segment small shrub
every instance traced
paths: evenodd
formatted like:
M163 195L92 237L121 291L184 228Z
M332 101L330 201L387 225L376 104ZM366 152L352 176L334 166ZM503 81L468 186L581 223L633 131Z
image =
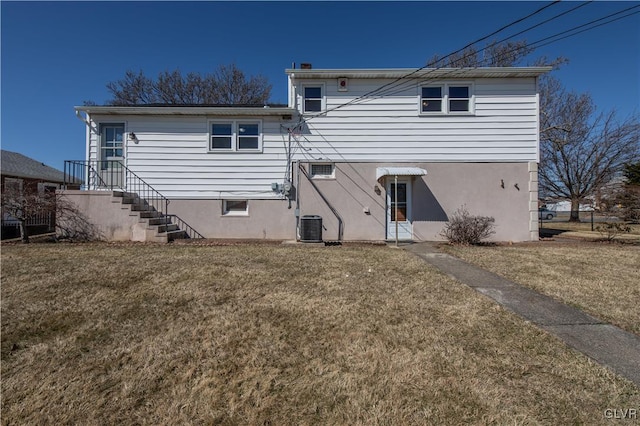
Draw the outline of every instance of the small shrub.
M604 239L608 241L612 241L619 235L623 233L631 233L631 227L623 223L611 222L607 222L600 225L596 226L595 230L599 232Z
M451 244L474 245L479 243L484 239L495 233L494 218L485 216L472 216L467 210L464 205L455 211L452 215L449 222L441 233L441 236L445 237Z

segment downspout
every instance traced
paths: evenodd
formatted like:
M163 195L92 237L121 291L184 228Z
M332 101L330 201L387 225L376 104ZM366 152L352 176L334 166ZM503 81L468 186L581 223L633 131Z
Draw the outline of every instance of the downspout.
M90 162L90 134L91 126L90 117L88 113L87 113L86 117L82 117L80 110L76 110L76 117L83 122L86 126L85 144L86 160Z
M295 189L296 199L296 210L295 208L296 226L295 233L296 237L296 241L299 241L298 234L300 223L300 204L301 206L300 197L300 170L299 172L300 164L300 160L296 160L296 185Z

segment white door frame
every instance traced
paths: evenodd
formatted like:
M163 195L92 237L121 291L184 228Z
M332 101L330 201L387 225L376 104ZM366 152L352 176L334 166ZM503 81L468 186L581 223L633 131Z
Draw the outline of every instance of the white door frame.
M98 161L118 161L124 166L125 150L127 139L127 131L125 122L99 122L99 130ZM124 169L119 165L115 163L102 163L99 167L102 185L121 187L125 186L124 177ZM115 132L113 135L113 140L105 140L105 128L122 129L119 142ZM118 152L122 155L117 156Z
M396 228L397 230L398 240L404 241L413 239L411 211L412 212L412 176L387 176L386 181L386 240L396 240ZM398 205L399 209L398 213L398 217L404 216L404 221L395 221L391 220L396 216L392 210L394 204L392 201L392 194L395 194L396 177L398 186L398 193L403 194L402 187L404 187L405 203L399 202ZM400 207L404 207L404 215L401 215Z

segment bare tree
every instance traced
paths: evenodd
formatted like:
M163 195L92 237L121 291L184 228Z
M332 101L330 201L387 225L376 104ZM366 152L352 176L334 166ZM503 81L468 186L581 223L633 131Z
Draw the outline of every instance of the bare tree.
M132 105L157 103L157 96L154 87L154 82L146 76L140 71L137 73L129 69L125 74L124 78L115 82L109 82L106 86L108 90L112 95L113 99L107 103L113 105Z
M76 205L63 194L58 194L56 201L56 239L64 239L76 242L86 242L90 241L103 240L104 236L100 231L98 227L94 225Z
M262 104L266 103L270 95L271 86L265 77L261 76L255 76L247 81L243 72L234 65L226 66L222 64L214 75L212 86L214 95L214 103L229 104Z
M506 67L515 66L519 63L535 49L529 47L525 40L509 41L503 42L491 41L483 48L479 50L472 46L469 46L461 51L450 54L442 58L437 54L431 57L427 62L429 67L447 67L451 68L468 67L479 67L483 66L494 67Z
M55 194L41 190L39 190L38 182L19 179L9 183L6 179L1 198L2 210L3 214L18 221L19 225L21 239L23 243L29 243L29 237L27 227L28 222L44 215L55 214L56 206Z
M262 105L266 104L270 98L271 86L266 78L260 75L248 77L234 64L229 65L221 65L214 73L202 75L193 72L184 75L178 70L161 72L155 80L148 77L142 72L127 71L124 78L106 85L113 98L107 103L114 105L172 104L179 105L191 104Z
M541 192L549 196L571 200L571 212L570 221L579 221L579 204L612 180L615 174L621 171L624 164L638 160L640 141L640 127L638 115L619 120L614 110L607 113L598 113L590 95L567 92L557 79L548 75L540 80L540 156L539 180Z
M472 46L470 46L459 52L455 52L444 57L440 57L437 53L427 61L428 66L437 68L444 67L452 68L465 67L478 67L480 62L478 51Z
M494 67L508 67L517 65L535 49L529 47L525 40L521 40L498 43L494 41L485 46L483 58L485 66Z

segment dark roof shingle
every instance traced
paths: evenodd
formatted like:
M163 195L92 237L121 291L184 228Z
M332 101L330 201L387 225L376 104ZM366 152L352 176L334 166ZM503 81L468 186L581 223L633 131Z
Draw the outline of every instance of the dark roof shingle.
M1 159L0 174L4 175L24 178L41 179L45 181L56 182L64 182L64 173L45 164L16 152L1 150Z

